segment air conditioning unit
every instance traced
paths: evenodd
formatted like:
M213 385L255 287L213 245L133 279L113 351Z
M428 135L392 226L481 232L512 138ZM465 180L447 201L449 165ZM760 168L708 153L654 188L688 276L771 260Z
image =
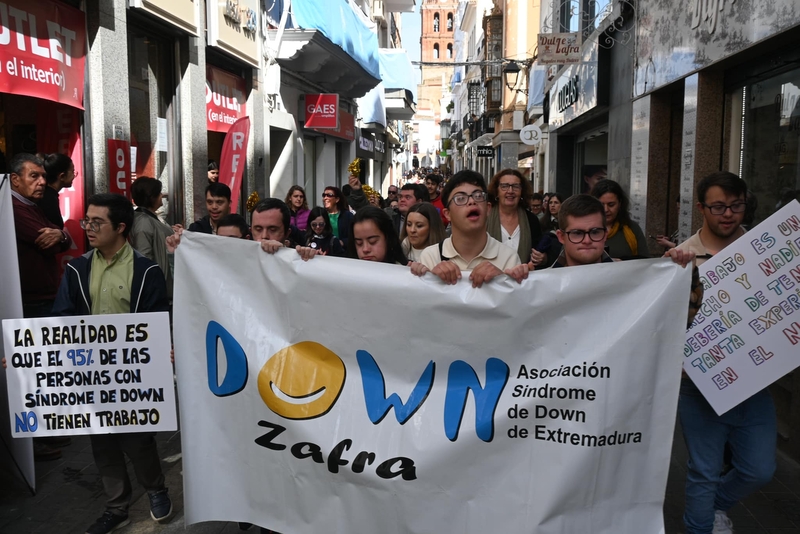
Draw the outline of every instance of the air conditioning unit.
M385 21L384 0L372 0L372 12L373 20L380 21Z

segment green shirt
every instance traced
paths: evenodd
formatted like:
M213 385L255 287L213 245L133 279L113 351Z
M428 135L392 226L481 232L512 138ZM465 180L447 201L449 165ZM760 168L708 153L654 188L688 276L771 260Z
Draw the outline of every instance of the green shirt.
M328 213L330 222L332 227L333 234L338 240L339 236L338 220L340 215L340 211L335 214Z
M92 304L91 309L93 315L121 313L130 313L131 290L133 275L134 253L132 247L126 242L122 248L113 255L110 264L96 249L93 254L89 286L90 296Z

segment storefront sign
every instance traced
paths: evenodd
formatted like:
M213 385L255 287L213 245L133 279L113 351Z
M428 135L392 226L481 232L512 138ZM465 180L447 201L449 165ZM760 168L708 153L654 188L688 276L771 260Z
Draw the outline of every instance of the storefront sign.
M490 146L480 146L476 147L476 157L483 158L490 158L494 157L494 148Z
M28 2L21 0L11 0L0 3L0 73L0 92L36 97L62 103L83 109L84 70L86 49L85 16L83 12L57 2L46 1Z
M133 8L138 8L187 32L193 35L198 35L199 3L195 0L129 0L129 6Z
M581 47L578 33L548 33L546 34L539 34L538 41L538 55L537 60L540 65L565 64L576 64L581 62Z
M375 156L374 151L374 140L373 136L370 132L358 129L358 143L356 147L356 156L365 159L374 159Z
M768 386L800 365L800 299L797 290L800 280L800 203L794 200L699 267L700 278L705 290L702 306L686 335L684 349L684 369L717 413L721 415Z
M580 79L578 75L575 75L567 80L567 82L559 89L558 96L558 111L562 112L567 108L576 102L577 102L579 89Z
M256 38L258 23L258 15L259 5L258 0L229 0L221 1L206 2L208 26L208 45L216 47L223 50L228 54L254 67L259 67L259 56L258 43Z
M170 360L171 343L168 312L149 313L55 317L33 319L11 319L3 321L3 344L7 362L8 396L12 436L17 437L39 437L177 430L177 419L172 367Z
M549 91L550 113L549 124L551 129L555 129L571 121L597 106L599 101L598 94L598 46L596 42L586 43L581 64L572 65L562 70L561 76L554 82Z
M339 94L305 94L305 128L328 129L333 129L337 128L339 119Z
M724 59L768 38L783 32L800 24L800 7L797 0L704 0L681 0L677 2L665 2L661 0L642 0L637 2L637 12L647 15L637 17L636 34L636 58L634 64L634 96L639 96L658 89L693 72ZM676 10L682 11L682 16L676 16Z
M206 101L207 131L227 132L235 121L243 117L247 116L245 79L212 66L207 66Z
M536 125L532 124L524 127L520 132L520 140L525 144L531 146L537 146L540 144L542 133L540 127Z
M235 211L237 206L241 188L241 180L244 172L250 128L250 117L243 117L235 122L227 133L223 144L220 162L219 182L227 185L231 190L231 202L232 210Z
M309 128L310 130L325 134L329 136L342 139L350 142L354 141L356 136L355 119L354 115L350 113L340 109L339 114L339 124L337 128L333 129Z
M375 138L374 147L374 152L381 155L385 154L385 134L377 134Z
M109 192L122 195L129 199L131 198L131 157L130 145L127 141L114 139L107 139L108 150L109 180Z
M359 137L359 147L362 151L373 152L374 150L374 142L367 137Z

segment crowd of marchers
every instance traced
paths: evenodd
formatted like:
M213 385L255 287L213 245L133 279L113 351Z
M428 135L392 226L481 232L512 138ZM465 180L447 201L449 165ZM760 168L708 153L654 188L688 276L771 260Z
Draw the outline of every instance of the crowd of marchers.
M267 254L290 246L306 261L322 254L398 265L421 277L429 273L452 285L465 276L478 288L505 274L520 283L534 271L641 259L651 255L642 230L630 217L628 197L615 180L603 178L589 184L591 193L571 196L532 193L530 183L515 169L503 169L486 182L482 174L466 169L451 176L433 171L418 182L389 187L386 200L351 175L345 191L331 185L323 190L319 205L311 208L302 186L292 186L284 200L269 197L256 203L249 221L231 210L231 189L218 181L217 170L210 165L206 195L207 214L187 227L189 231L257 241ZM91 251L69 262L61 279L56 255L72 246L58 208L58 192L74 180L74 167L67 156L19 154L11 162L11 183L24 317L166 311L170 309L174 253L185 229L180 225L169 226L161 220L162 188L159 180L141 175L131 186L133 203L121 195L97 194L88 198L85 218L80 222ZM726 512L740 500L771 480L775 468L776 414L768 391L763 391L719 417L686 375L682 376L678 413L689 454L684 521L687 534L720 534L733 532ZM129 456L140 484L148 491L152 519L163 522L173 515L153 433L130 433L113 435L90 435L93 453L108 499L105 513L85 531L89 534L104 534L128 525L131 488L124 457ZM740 238L746 231L743 221L749 204L746 182L726 171L704 177L697 185L697 208L703 213L703 225L690 239L678 245L663 236L664 255L682 266L703 262ZM58 457L69 438L35 439L34 448L38 461ZM686 295L690 324L703 298L696 268L690 293ZM596 272L586 268L585 277Z

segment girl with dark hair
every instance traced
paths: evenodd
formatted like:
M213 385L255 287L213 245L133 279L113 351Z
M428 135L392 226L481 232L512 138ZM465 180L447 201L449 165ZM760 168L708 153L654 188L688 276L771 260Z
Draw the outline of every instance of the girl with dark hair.
M45 188L43 197L39 204L45 215L48 220L63 230L64 223L60 208L59 199L59 193L62 189L71 187L76 176L73 162L70 157L59 153L44 155L43 158L47 184Z
M564 195L556 192L552 192L545 195L549 199L548 202L543 204L545 215L542 222L542 237L535 249L539 252L544 254L544 258L538 258L540 261L536 267L548 267L552 265L560 254L562 250L562 246L556 235L558 228L558 215L561 205L565 199Z
M322 194L324 207L327 211L333 231L333 235L337 237L345 248L348 246L348 239L352 225L353 215L349 210L349 206L342 192L339 188L332 186L327 186Z
M208 182L210 183L214 183L218 182L219 176L219 166L217 162L213 160L208 160L207 174Z
M423 250L431 245L438 244L446 238L446 232L437 208L433 204L426 202L421 202L410 207L405 219L405 223L401 229L400 237L402 249L407 258L411 261L419 262Z
M333 234L329 218L326 209L318 206L309 211L308 219L308 229L306 233L306 246L317 250L323 255L327 255L341 257L345 257L345 252L340 242Z
M608 231L606 245L607 251L612 258L625 260L649 257L647 242L643 232L637 223L631 220L629 210L629 201L621 186L615 181L608 179L604 179L597 182L591 190L591 195L598 199L603 204L605 211L606 224Z
M492 177L488 188L489 196L493 209L489 211L487 219L487 230L490 236L504 244L516 250L519 257L526 262L530 259L535 265L539 265L543 259L542 254L534 249L541 239L542 235L541 227L538 218L532 213L525 209L529 204L532 188L530 182L518 171L510 168L501 170Z
M359 209L352 220L351 231L352 235L348 245L348 256L355 259L403 265L407 265L408 261L402 250L399 238L394 229L392 219L386 212L374 206L366 206Z
M304 189L298 185L294 185L289 190L284 201L289 208L291 213L290 224L298 228L301 232L306 232L310 213Z

